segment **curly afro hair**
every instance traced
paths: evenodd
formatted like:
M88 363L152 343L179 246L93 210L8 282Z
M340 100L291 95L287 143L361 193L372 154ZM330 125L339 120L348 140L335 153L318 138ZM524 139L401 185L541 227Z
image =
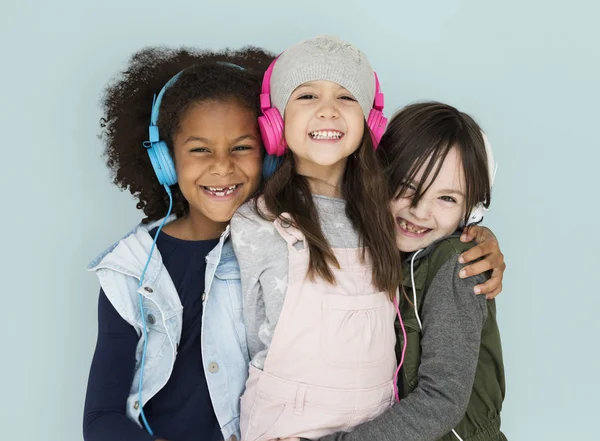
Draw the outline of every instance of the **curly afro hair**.
M208 101L233 101L255 112L258 118L260 110L259 98L262 76L275 55L255 47L216 52L185 48L173 49L161 47L150 47L137 52L132 56L126 69L115 78L105 90L102 100L104 115L100 122L102 128L101 138L105 144L106 163L111 170L114 184L123 190L127 190L138 200L137 207L145 213L144 224L159 219L167 213L169 201L167 194L157 180L147 153L142 144L147 139L153 99L171 77L183 70L179 78L164 94L157 123L161 136L173 154L173 138L178 128L180 119L191 104ZM176 184L172 187L173 201L173 213L179 217L187 214L189 206ZM241 69L226 63L238 65Z

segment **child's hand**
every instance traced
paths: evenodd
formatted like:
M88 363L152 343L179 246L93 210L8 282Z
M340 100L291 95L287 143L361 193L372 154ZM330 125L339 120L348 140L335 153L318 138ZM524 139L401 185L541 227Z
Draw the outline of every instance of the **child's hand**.
M474 287L475 294L486 294L486 299L492 299L498 295L502 290L502 286L503 274L506 268L503 255L499 248L498 241L492 232L486 227L476 225L474 226L466 227L461 236L461 242L469 242L474 240L479 244L462 254L459 258L459 263L467 263L477 259L482 258L482 260L465 267L460 271L459 276L463 278L474 276L492 270L491 278L483 284Z

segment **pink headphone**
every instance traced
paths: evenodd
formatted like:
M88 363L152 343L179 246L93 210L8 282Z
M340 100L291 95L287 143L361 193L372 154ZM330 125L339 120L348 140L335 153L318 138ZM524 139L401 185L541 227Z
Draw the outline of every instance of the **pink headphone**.
M282 156L285 152L287 147L283 136L284 121L279 111L271 106L270 93L270 80L276 59L269 66L264 75L260 98L260 104L263 115L258 118L259 127L266 151L270 155ZM370 112L367 120L367 124L371 132L375 149L376 149L387 125L387 119L382 113L384 106L384 96L381 90L376 72L375 79L376 90L373 107Z

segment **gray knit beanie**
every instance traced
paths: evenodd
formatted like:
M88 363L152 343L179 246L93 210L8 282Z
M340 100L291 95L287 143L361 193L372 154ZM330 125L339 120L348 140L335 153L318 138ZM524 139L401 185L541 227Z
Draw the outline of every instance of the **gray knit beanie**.
M374 72L365 55L356 47L335 37L325 36L320 36L296 44L283 52L278 58L274 66L270 83L271 104L283 115L290 96L297 87L309 81L324 80L336 83L347 89L358 101L367 120L374 101L375 91L375 83Z

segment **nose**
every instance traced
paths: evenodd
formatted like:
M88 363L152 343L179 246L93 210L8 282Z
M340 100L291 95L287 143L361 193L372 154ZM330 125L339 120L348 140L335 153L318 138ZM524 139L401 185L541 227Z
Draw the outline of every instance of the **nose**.
M339 111L336 104L335 99L331 98L323 98L320 103L317 114L320 119L337 119L339 116Z
M409 212L417 219L422 220L426 220L430 218L431 214L431 205L429 201L424 198L422 198L417 205L417 206L409 208Z
M212 160L210 168L210 173L215 176L224 177L231 175L234 171L235 166L233 161L229 154L223 154L219 155L216 155Z

